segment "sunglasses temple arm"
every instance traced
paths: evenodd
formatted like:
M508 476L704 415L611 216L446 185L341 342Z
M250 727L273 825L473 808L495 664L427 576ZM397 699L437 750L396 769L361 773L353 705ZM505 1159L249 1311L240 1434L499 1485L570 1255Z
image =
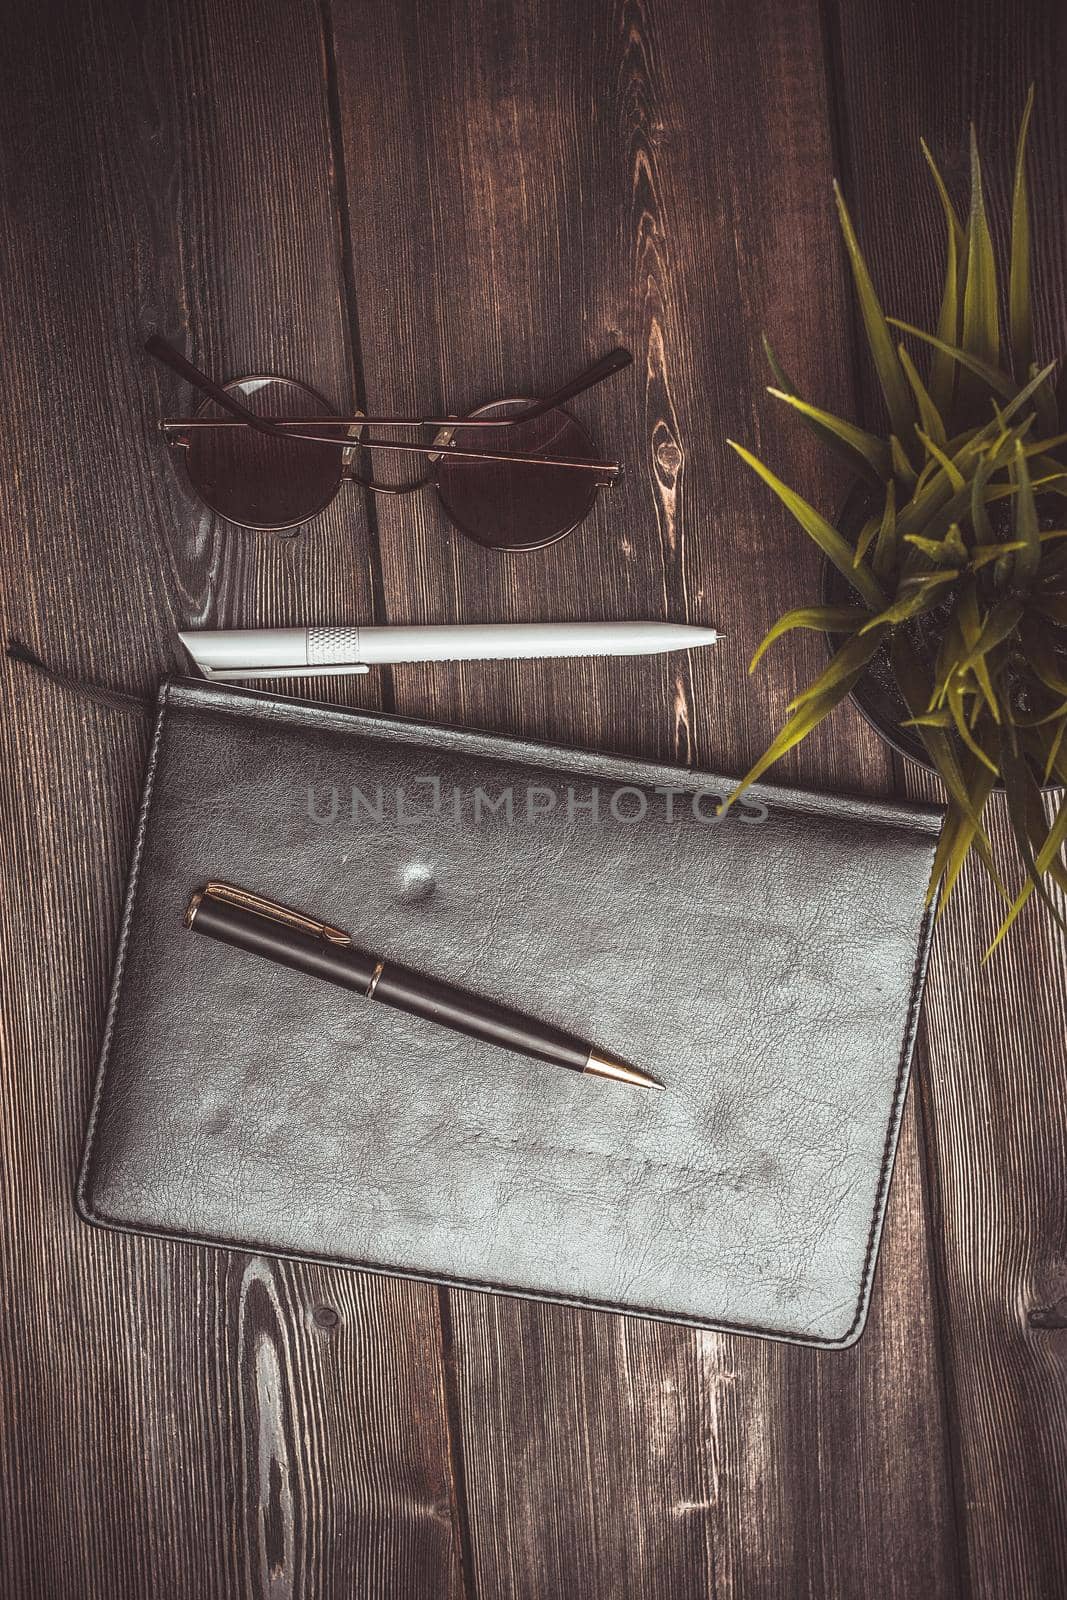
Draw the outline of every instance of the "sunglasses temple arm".
M580 458L552 457L449 447L443 448L439 445L421 445L394 441L362 439L348 442L350 448L354 442L361 449L381 449L448 459L563 468L583 472L593 472L610 479L620 477L621 469L619 463L584 460ZM324 438L318 442L337 443Z
M221 385L217 384L160 335L154 334L144 343L146 352L185 380L236 418L260 432L273 436L287 436L284 431L239 402Z
M504 421L514 423L531 421L594 387L633 363L632 353L622 347L618 347L548 396L534 402Z
M447 447L436 444L420 444L408 442L354 438L341 438L308 432L292 432L286 427L278 427L276 434L287 441L301 441L329 446L345 451L357 448L370 450L375 449L432 457L445 456L453 460L467 460L538 466L551 466L589 472L597 472L608 478L617 478L622 471L618 463L590 461L579 458L561 458ZM184 431L218 428L219 422L194 419L167 419L161 424L165 434L179 434ZM320 419L302 420L296 426L313 428ZM366 418L353 419L354 424L365 425Z
M276 436L285 431L242 404L225 388L217 384L159 334L150 336L145 345L145 351L232 415L260 432ZM633 363L632 353L622 347L618 347L557 390L509 417L498 419L466 419L466 426L503 428L534 420L597 385ZM458 418L435 419L363 418L358 420L364 425L423 427L456 426Z

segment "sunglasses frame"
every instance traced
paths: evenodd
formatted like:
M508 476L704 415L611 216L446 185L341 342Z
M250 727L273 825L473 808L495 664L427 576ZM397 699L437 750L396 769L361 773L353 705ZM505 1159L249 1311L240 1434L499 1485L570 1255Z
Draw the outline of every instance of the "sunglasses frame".
M620 464L600 460L586 428L562 407L562 401L583 393L633 362L631 354L620 346L546 397L489 402L463 418L336 417L328 400L308 384L282 375L255 374L218 384L163 338L155 334L145 343L147 352L194 385L205 397L193 418L164 419L160 426L170 447L191 450L190 435L203 430L251 429L289 443L301 441L339 449L339 472L328 494L311 510L292 521L269 522L238 521L213 503L193 475L188 454L185 463L191 491L215 514L237 526L283 535L296 530L327 509L346 480L378 494L405 495L427 486L435 488L446 515L459 531L484 547L505 550L530 550L545 547L566 536L590 514L599 488L608 486L622 474ZM475 531L457 515L438 477L440 461L454 463L479 461L562 469L596 477L585 510L569 525L536 542L497 544ZM507 451L455 447L454 436L459 429L502 431L556 413L580 434L585 456L554 457ZM432 463L431 470L410 484L383 485L353 469L354 452L375 449L422 455ZM260 415L236 396L234 390L271 383L289 386L328 410L325 416L276 418ZM376 426L438 431L431 443L366 438L365 429ZM499 418L483 414L502 406L517 407ZM226 416L204 415L212 404L227 412ZM346 436L324 431L344 427Z
M527 463L543 468L583 458L553 458L450 450L449 441L457 429L469 427L503 427L513 422L513 416L489 419L478 414L501 405L528 407L532 404L525 396L489 402L470 416L435 419L433 425L443 424L425 453L432 464L431 470L411 483L396 485L381 484L355 471L353 460L365 442L359 437L348 437L339 453L337 475L331 487L315 507L295 520L273 522L236 520L211 502L192 474L188 453L190 424L212 425L217 419L201 415L219 402L208 396L192 419L179 419L165 428L169 448L182 451L185 476L191 493L215 515L239 528L291 537L330 506L346 482L376 493L400 497L430 487L434 489L450 522L466 537L485 548L521 552L544 548L569 535L591 512L599 489L611 487L618 474L611 463L603 463L604 474L595 480L587 509L574 522L535 543L491 545L456 516L436 478L436 466L445 456L451 461L479 461ZM278 374L259 373L228 380L221 386L227 393L253 385L278 384L297 391L325 408L331 405L323 394L302 381ZM314 426L343 426L350 432L372 425L383 425L380 419L338 418L331 410L327 416L290 420ZM538 418L556 412L581 434L591 465L602 465L594 460L595 446L583 424L559 406L537 412ZM312 438L307 433L287 433L286 441ZM532 420L521 412L513 414L520 421Z

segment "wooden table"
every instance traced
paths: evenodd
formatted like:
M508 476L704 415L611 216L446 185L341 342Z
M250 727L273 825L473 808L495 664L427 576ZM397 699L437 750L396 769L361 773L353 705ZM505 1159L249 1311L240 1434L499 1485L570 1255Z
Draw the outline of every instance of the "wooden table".
M956 0L535 0L37 2L8 9L3 94L6 275L3 440L6 627L56 664L146 693L179 662L177 627L633 616L719 622L727 641L692 660L409 667L319 687L334 699L738 772L762 749L822 647L796 635L750 680L745 664L770 620L814 591L816 553L725 444L744 439L831 511L842 484L763 393L762 328L808 393L837 410L871 405L832 207L830 175L841 174L889 308L915 321L933 314L942 230L916 142L924 132L957 194L966 189L968 115L977 117L1002 220L1014 128L1031 76L1040 84L1033 139L1046 349L1063 348L1067 20L1062 5ZM870 1324L857 1349L832 1354L91 1231L74 1218L72 1185L99 1039L146 742L146 720L92 705L10 663L4 673L5 1072L0 1114L0 1589L5 1597L576 1597L1053 1597L1067 1594L1067 1323L1064 943L1033 914L989 967L978 965L996 910L973 877L940 928ZM555 550L505 559L455 536L432 497L373 502L352 488L294 541L223 529L183 493L156 426L189 395L141 353L157 327L215 373L285 372L352 407L462 407L549 383L622 341L636 366L576 407L628 474L581 530ZM781 779L871 794L926 793L847 707L780 769Z

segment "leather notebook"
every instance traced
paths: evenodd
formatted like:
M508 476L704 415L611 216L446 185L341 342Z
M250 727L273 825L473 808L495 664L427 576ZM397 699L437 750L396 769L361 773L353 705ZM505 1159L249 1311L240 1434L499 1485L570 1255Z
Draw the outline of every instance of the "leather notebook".
M931 933L924 901L942 813L933 808L756 787L722 819L715 810L731 783L714 775L281 698L222 685L179 679L162 685L77 1200L86 1220L116 1228L827 1346L853 1343L865 1322ZM520 1057L185 930L183 918L193 890L221 878L345 928L360 945L561 1026L664 1080L664 1092L641 1090Z

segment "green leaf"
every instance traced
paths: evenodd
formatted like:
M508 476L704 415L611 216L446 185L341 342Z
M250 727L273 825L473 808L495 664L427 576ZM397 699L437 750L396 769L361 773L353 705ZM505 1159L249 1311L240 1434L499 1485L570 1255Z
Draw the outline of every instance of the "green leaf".
M943 892L939 912L940 916L953 891L975 835L974 824L953 805L946 821L935 857L932 877L934 882L943 881ZM983 811L995 781L987 769L972 760L963 770L964 781L979 815ZM980 849L978 853L1001 898L1008 903L1009 897L997 874L984 859Z
M929 435L917 428L916 432L928 453L944 472L954 491L961 490L964 486L966 479L955 464L934 441Z
M979 658L986 655L1013 632L1017 626L1024 609L1022 602L1014 598L1007 598L994 605L986 619L980 636L963 664L964 670L972 670Z
M1040 370L1032 369L1033 374L1025 385L1016 391L1001 412L1001 420L1006 423L1032 399L1036 400L1042 386L1048 383L1058 363L1053 360ZM1045 440L1045 448L1051 448L1063 440ZM978 432L983 435L988 431L990 424Z
M895 350L885 317L858 242L849 213L837 181L833 185L842 230L870 351L891 419L892 431L901 441L910 440L915 414L908 385Z
M1029 373L1033 357L1033 331L1030 280L1030 258L1031 254L1029 202L1025 160L1027 139L1034 100L1035 86L1031 83L1018 133L1012 199L1011 240L1009 286L1009 315L1014 369L1017 375Z
M969 794L957 757L947 734L939 729L919 726L918 731L929 756L952 802L973 826L974 846L995 883L1004 892L993 861L988 837L981 823L981 808L976 809ZM924 716L929 696L929 683L922 665L913 647L901 631L892 636L890 651L895 680L911 716L917 718Z
M953 494L947 477L939 470L923 495L916 495L900 514L897 530L903 537L916 532L932 538L943 534L951 523L974 511L974 493L966 488ZM982 475L987 479L1000 465L1000 450L1013 450L1015 441L1024 435L1033 419L1029 419L1004 433L995 445L989 445L981 435L977 435L953 454L952 460L965 478ZM983 484L982 501L1001 498L1015 494L1015 485L988 487ZM992 542L992 534L986 534L984 542Z
M954 522L950 526L947 534L942 542L949 554L958 558L961 563L968 559L969 553L959 522Z
M968 511L971 498L971 489L969 484L952 495L926 518L923 525L925 537L936 539L944 536L953 522L959 521ZM899 526L911 532L914 520L910 510L903 513ZM987 490L987 498L996 498L996 491ZM1014 494L1014 488L1006 485L1005 494Z
M995 254L984 203L981 167L973 123L970 132L971 176L971 206L967 232L967 257L962 320L961 347L970 357L994 370L999 363L1000 339Z
M1063 467L1055 472L1047 472L1036 478L1030 478L1030 487L1034 490L1048 490L1048 494L1067 494L1067 467Z
M843 442L838 435L798 408L801 421L823 445L842 459L852 471L856 472L873 487L880 487L884 474L875 473L866 460ZM792 399L800 400L799 391L779 362L766 336L761 335L763 349L779 390Z
M797 628L846 633L854 632L869 614L866 610L856 607L825 605L795 609L785 614L774 623L761 642L749 665L749 673L753 672L757 664L771 644L788 632Z
M815 406L780 388L769 387L768 392L811 420L818 423L825 431L833 435L870 468L880 484L889 474L889 452L883 440L851 423Z
M900 584L900 591L923 592L956 579L960 574L960 568L954 568L912 573L903 577Z
M961 257L966 247L966 237L964 228L931 153L924 139L920 138L920 146L932 174L945 215L949 239Z
M791 394L798 393L797 387L788 376L777 357L769 341L765 332L761 336L761 342L765 357L779 388Z
M1067 487L1060 487L1060 482L1064 480L1039 477L1031 479L1031 486L1034 492L1047 489L1049 493L1055 493L1067 495ZM994 485L987 489L986 498L988 502L1014 497L1017 492L1017 486L1011 483L1001 485Z
M1017 391L1013 378L997 366L963 348L955 346L917 327L897 318L889 317L889 324L924 341L945 354L979 378L992 390L1007 399L1013 398Z
M991 542L991 534L984 531L984 500L1014 493L1014 489L997 486L994 490L986 491L987 480L1009 460L1018 438L1025 438L1035 419L1033 411L1012 427L1007 426L1035 395L1056 364L1050 363L1021 389L1014 392L999 411L994 401L994 417L981 427L964 432L949 444L947 454L965 478L974 477L977 492L971 510L976 532L982 542ZM948 482L941 473L931 481L930 488L920 497L917 490L911 504L901 513L908 525L903 532L919 532L923 522L938 510L949 492ZM1035 461L1035 470L1063 472L1067 469L1054 461ZM1028 458L1034 457L1036 446L1026 446ZM1049 448L1060 441L1053 439L1042 442ZM1003 374L1005 383L1012 381Z
M946 729L952 727L952 716L948 710L926 711L928 712L916 717L912 717L902 720L900 727L928 727Z
M917 499L931 482L939 469L938 463L933 457L928 455L925 460L923 466L916 479L912 495L913 500Z
M941 414L926 388L904 344L900 343L897 348L900 361L918 406L921 425L924 432L944 449L947 441L945 425Z
M1061 666L1055 635L1036 617L1031 615L1022 617L1019 625L1020 639L1026 659L1037 678L1054 692L1067 698L1067 676Z
M941 304L936 334L944 346L952 347L959 342L959 283L960 263L966 246L965 235L940 173L925 142L920 140L921 147L932 174L946 219L946 260ZM930 389L932 401L942 416L949 416L955 391L956 367L951 358L942 350L935 350L930 368Z
M1024 449L1020 440L1016 445L1012 476L1017 488L1015 503L1014 531L1016 540L1023 544L1023 549L1014 556L1013 579L1017 586L1024 587L1031 583L1038 569L1041 553L1037 510Z
M824 670L811 684L790 702L787 708L792 714L810 700L818 698L835 689L845 676L851 676L855 682L855 674L864 670L877 651L880 643L880 635L876 634L869 637L858 636L849 640L837 650Z
M961 592L955 615L959 624L961 637L968 652L972 649L981 637L982 625L978 602L977 584L972 581L965 586Z
M891 573L896 559L896 483L891 479L886 483L885 503L876 541L872 566L876 580L883 584Z
M1067 717L1067 699L1060 702L1050 710L1036 717L1016 716L1016 725L1021 728L1041 728Z
M1041 878L1059 857L1067 838L1067 796L1059 805L1046 839L1034 858L1034 871ZM1033 892L1033 881L1028 881L1017 896L985 954L984 960L988 960L1008 932Z
M770 487L803 528L873 611L885 605L885 595L864 563L854 564L854 552L842 535L806 501L792 490L749 451L735 441L727 440L729 444Z
M918 535L906 535L906 541L918 549L938 566L943 566L949 563L962 564L968 560L970 553L964 542L959 524L955 522L950 525L948 533L942 540L931 540ZM1004 547L997 546L998 553Z
M989 518L985 497L986 486L993 469L993 463L987 454L979 463L972 483L971 508L971 521L976 540L979 545L987 547L996 543Z
M809 701L796 713L792 715L768 748L726 799L723 812L771 766L805 737L846 697L865 669L862 665L858 670L845 676L834 689Z
M1041 439L1031 443L1026 447L1028 459L1045 454L1067 443L1067 433L1060 433L1052 437ZM1038 374L1039 379L1044 374Z
M911 581L912 586L908 594L900 596L863 626L859 631L860 637L867 635L873 629L885 626L895 626L901 622L922 614L934 607L941 600L940 587L953 581L960 575L956 569L921 577Z
M948 686L954 674L959 673L961 664L967 653L967 647L962 624L966 592L959 597L946 626L943 631L934 668L934 686L928 707L930 711L944 707ZM967 589L973 588L973 584L968 584ZM961 680L967 675L961 673Z
M967 721L962 690L956 680L950 679L947 691L948 704L959 737L976 758L982 762L995 776L999 776L997 764L984 751L973 735Z
M868 518L863 525L857 540L853 561L854 565L866 558L871 544L879 530L881 519L876 515Z
M946 528L951 521L958 520L963 511L954 509L954 502L960 499L959 494L952 496L951 484L942 470L937 466L929 483L922 491L918 490L897 515L897 533L902 539L911 534L922 534L927 531L935 518L943 522ZM967 444L953 456L954 464L962 469L966 467L965 477L980 460L979 448ZM964 495L965 505L970 495Z
M977 545L970 552L972 569L978 570L989 563L1024 547L1023 541L1008 541L1003 543L996 543Z
M908 488L915 486L916 482L916 474L897 436L893 434L890 438L890 445L894 476Z
M1042 485L1057 481L1062 483L1067 476L1067 463L1061 463L1050 457L1033 454L1028 451L1027 458L1031 465L1031 470L1038 475L1032 478L1032 484L1035 489Z
M1033 421L1033 417L1028 418L1025 424L1019 424L1014 428L1009 428L1003 420L1003 415L998 409L995 402L992 402L1000 430L995 439L985 447L992 471L996 472L1008 468L1014 457L1016 443L1024 438L1026 430Z
M1034 396L1034 404L1041 430L1054 435L1059 425L1059 410L1055 388L1050 377L1041 379ZM1032 376L1037 376L1038 370L1033 362L1029 370Z
M1030 888L1038 895L1058 926L1067 933L1067 926L1047 891L1043 879L1050 866L1054 855L1046 857L1048 837L1040 790L1025 758L1018 749L1016 732L1009 724L1002 729L999 766L1005 789L1009 817L1017 848L1026 870ZM1007 927L1002 927L983 959L988 959L998 944ZM1009 912L1008 924L1014 919Z
M1057 720L1058 724L1051 740L1043 773L1043 782L1047 785L1050 781L1052 773L1056 767L1059 754L1067 728L1067 710L1064 710Z

